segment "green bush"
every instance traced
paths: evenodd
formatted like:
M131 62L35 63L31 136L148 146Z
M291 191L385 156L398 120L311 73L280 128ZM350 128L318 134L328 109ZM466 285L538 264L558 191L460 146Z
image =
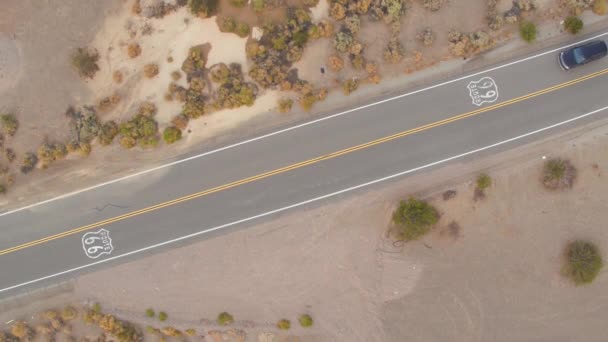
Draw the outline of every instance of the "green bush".
M343 90L343 92L345 95L349 95L353 92L358 89L359 83L358 79L352 78L343 82L342 86Z
M492 179L486 174L480 174L477 179L476 184L477 182L477 188L482 191L489 187L492 183Z
M74 307L70 306L65 306L61 313L61 319L64 321L69 321L74 319L77 315L77 311Z
M286 319L282 319L277 322L277 327L282 330L289 330L290 328L290 321Z
M119 132L119 126L113 121L108 121L102 125L98 138L100 144L105 146L106 145L110 145L115 137Z
M545 187L549 189L563 189L572 187L577 173L574 167L569 161L556 158L545 161L542 182Z
M572 34L576 34L582 30L583 26L583 21L579 18L575 16L570 16L566 18L564 22L564 26L567 31Z
M19 123L16 117L12 114L3 114L1 115L0 116L0 123L2 130L3 133L9 136L14 136L16 133L18 129L19 125Z
M166 321L168 317L168 314L166 312L161 311L158 315L158 319L162 322L162 321Z
M577 285L581 285L589 283L593 281L603 266L602 258L598 249L594 244L586 241L577 240L570 243L566 246L565 253L565 264L563 270L564 274L572 280Z
M293 101L294 100L286 98L288 99L279 99L278 104L278 111L281 113L287 113L292 109L293 103Z
M72 65L77 71L81 77L88 78L93 78L97 71L99 71L99 67L97 63L99 59L99 55L97 51L83 48L78 48L76 52L71 56Z
M242 8L243 7L247 4L247 0L229 0L229 3L233 6L238 8Z
M217 323L220 325L225 326L230 324L234 322L234 319L232 315L226 312L223 312L219 314L217 318Z
M246 23L242 22L238 22L234 31L234 33L238 35L239 37L244 38L248 36L251 30L249 25Z
M252 0L253 9L257 12L261 12L264 9L265 5L265 1L263 0Z
M302 314L304 315L300 315L299 319L298 319L301 326L304 327L311 327L313 324L313 320L311 316L307 314Z
M537 29L535 24L531 22L522 22L519 27L520 35L522 39L529 43L530 43L536 40L537 33Z
M132 147L137 143L143 147L155 147L158 143L159 140L158 135L158 126L153 117L140 113L130 120L120 124L120 134L122 135L121 144L123 147L128 148Z
M100 303L97 302L93 304L92 311L97 314L100 314L102 310Z
M182 138L182 134L181 130L175 127L171 126L164 129L163 136L164 141L168 144L171 144L181 139Z
M215 14L218 8L219 0L189 0L188 6L192 14L206 18L211 16Z
M145 312L146 316L151 318L155 316L155 311L151 308L147 308Z
M406 201L401 201L399 206L393 214L393 221L397 226L396 237L407 241L416 239L427 233L434 224L436 224L439 218L439 214L435 208L424 200L420 200L413 198L411 198Z

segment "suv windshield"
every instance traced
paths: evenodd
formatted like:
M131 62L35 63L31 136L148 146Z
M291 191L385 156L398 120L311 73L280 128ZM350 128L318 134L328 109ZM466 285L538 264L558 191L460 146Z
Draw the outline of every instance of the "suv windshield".
M579 64L583 63L585 61L585 57L583 53L583 49L579 48L577 48L573 50L573 52L574 58L576 63Z

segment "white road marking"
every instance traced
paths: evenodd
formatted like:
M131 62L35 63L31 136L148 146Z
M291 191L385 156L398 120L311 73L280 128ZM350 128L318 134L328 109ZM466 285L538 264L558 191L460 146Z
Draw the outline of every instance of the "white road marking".
M82 246L85 252L86 256L92 259L95 259L103 255L110 255L114 248L112 244L112 239L110 238L110 234L108 230L102 228L95 232L88 232L82 235Z
M472 103L477 106L480 106L486 103L493 103L498 99L499 95L498 88L496 82L490 77L486 76L476 81L472 81L466 86L469 91L469 95L472 99Z
M323 200L389 180L422 170L477 153L537 134L593 115L599 113L608 109L608 105L601 108L581 115L552 125L505 140L441 160L388 176L341 190L284 207L215 227L156 244L81 266L15 285L6 288L0 289L0 293L46 280L88 268L97 265L167 245L185 240L205 234L275 214L315 202Z
M437 84L410 92L348 110L293 126L227 146L162 165L95 185L39 202L2 213L0 213L0 217L4 216L62 199L118 182L162 169L203 157L250 143L304 127L348 114L363 109L382 104L391 101L409 96L470 78L507 67L553 53L572 46L608 35L608 32L605 32L585 39L534 55L471 74Z

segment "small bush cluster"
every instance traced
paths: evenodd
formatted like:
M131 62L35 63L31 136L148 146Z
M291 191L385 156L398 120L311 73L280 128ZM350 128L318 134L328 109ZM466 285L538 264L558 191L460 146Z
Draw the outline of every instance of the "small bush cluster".
M598 15L604 15L608 12L608 8L607 1L605 0L596 0L593 2L592 9L593 13L597 14Z
M437 11L445 4L446 0L423 0L423 4L425 8L431 11Z
M230 324L234 322L234 319L232 315L226 312L223 312L219 314L217 318L217 323L222 326L225 326Z
M244 105L251 106L255 101L258 91L257 86L253 83L244 81L240 64L233 63L228 66L222 63L210 68L211 80L220 84L216 92L216 98L214 104L215 109L232 108L236 108Z
M576 178L577 172L573 165L567 160L557 158L548 160L544 163L542 182L545 187L549 189L562 189L571 188Z
M152 78L158 75L159 71L159 68L157 64L145 64L144 67L143 71L145 76L148 78Z
M104 314L94 308L94 309L88 311L84 314L83 319L87 324L95 324L105 332L113 337L120 342L125 342L142 341L142 334L134 326L127 322L118 319L114 316L109 314Z
M421 31L417 33L416 38L420 41L426 46L430 46L433 44L435 37L433 31L428 27L426 28L425 28Z
M108 96L101 99L98 103L96 107L100 112L107 112L115 108L118 103L120 102L121 98L118 94L115 94Z
M120 142L121 146L128 149L133 147L138 144L142 147L153 147L157 146L159 141L158 132L158 126L154 117L156 109L152 104L145 103L140 106L138 113L131 119L120 124L119 129L121 137Z
M291 99L279 99L278 102L278 111L281 113L287 113L291 111L293 104L293 100Z
M11 137L15 135L19 127L19 123L18 120L14 114L6 113L8 114L4 114L0 115L0 126L2 130L2 133L6 135Z
M247 5L247 0L229 0L229 3L233 6L239 8L241 8Z
M302 327L311 327L313 324L313 320L311 316L307 314L302 314L298 319L299 322Z
M130 58L134 58L138 57L141 53L142 50L141 49L140 45L137 43L132 43L127 46L127 53Z
M565 249L565 263L563 267L563 273L573 281L577 285L582 285L590 283L596 278L603 266L602 258L598 248L593 243L581 240L577 240L568 244Z
M81 77L86 78L93 78L97 71L99 71L99 67L97 63L99 59L99 55L97 51L92 49L82 48L78 48L76 52L72 55L71 59L72 65L77 71Z
M289 320L285 319L282 319L277 322L277 327L282 330L289 330L291 326L291 324Z
M489 34L482 30L476 31L471 33L465 34L456 30L450 30L448 33L449 48L451 55L458 57L467 57L488 49L492 47L495 43Z
M486 174L480 174L477 178L476 182L477 188L483 191L492 185L492 181L491 177Z
M353 92L358 89L359 83L358 79L354 78L352 78L344 81L342 85L343 92L345 95L349 95Z
M537 29L535 24L531 22L522 22L520 25L519 30L521 38L525 41L529 43L534 42L536 39L537 33Z
M155 316L155 311L151 308L147 308L145 312L146 316L151 318Z
M21 173L26 174L30 172L35 168L38 161L36 154L29 152L27 152L24 156L21 163L20 168Z
M393 222L395 223L396 227L394 234L398 239L409 241L419 238L428 232L432 226L436 224L439 219L439 214L435 208L427 202L419 199L411 198L406 201L401 201L398 207L393 214Z
M392 37L394 38L390 39L384 51L384 60L388 63L394 64L398 63L402 60L404 56L405 50L403 46L397 37Z
M247 23L241 22L236 21L233 17L220 16L216 16L216 22L221 32L225 32L234 33L238 35L239 37L244 38L248 36L251 31L250 27Z
M202 18L206 18L214 15L217 11L219 3L219 0L188 0L188 6L192 14L193 14Z
M263 27L264 33L260 41L250 41L246 46L246 52L249 59L254 63L249 72L250 77L263 87L267 88L281 85L284 82L288 82L293 86L297 80L293 78L288 78L289 70L292 64L301 59L305 46L309 39L308 31L313 26L308 9L299 8L288 11L288 21L284 24L268 24Z
M182 131L174 126L171 126L164 129L163 134L163 140L168 144L172 144L178 141L182 138Z
M61 143L47 143L42 144L37 151L37 155L38 159L41 163L41 167L45 168L54 162L63 159L67 156L68 151L65 145Z
M567 31L572 34L576 34L580 32L582 30L583 26L583 21L579 18L575 16L570 16L566 18L564 22L564 26L566 30Z

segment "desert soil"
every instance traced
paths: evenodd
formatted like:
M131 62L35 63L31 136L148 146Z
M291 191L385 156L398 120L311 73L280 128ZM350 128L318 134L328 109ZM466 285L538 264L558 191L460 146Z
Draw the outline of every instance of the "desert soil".
M608 121L604 121L535 144L426 172L318 207L284 215L268 222L85 275L72 281L72 289L60 297L47 299L52 306L62 301L81 303L98 302L120 317L145 325L161 325L143 314L148 307L168 312L169 320L163 324L185 329L194 326L202 335L214 330L228 331L212 323L218 312L229 311L237 320L231 333L241 337L232 340L261 341L271 336L275 342L289 337L309 341L600 341L605 337L605 317L608 313L606 287L608 279L602 272L591 286L575 287L560 274L563 247L570 240L580 238L591 240L604 251L608 248L608 234L604 228L608 188L604 173L608 168ZM391 214L399 200L411 196L425 198L439 209L442 217L432 232L421 240L404 244L395 243L386 236ZM548 191L539 183L544 156L568 158L578 168L578 177L572 190ZM486 172L494 179L485 199L473 201L474 179L479 172ZM7 308L0 316L3 321L27 316L28 307ZM297 326L296 317L302 313L311 313L316 323L307 330ZM288 334L278 331L273 324L280 318L292 319L292 328ZM445 190L456 190L456 197L446 201L441 198Z

